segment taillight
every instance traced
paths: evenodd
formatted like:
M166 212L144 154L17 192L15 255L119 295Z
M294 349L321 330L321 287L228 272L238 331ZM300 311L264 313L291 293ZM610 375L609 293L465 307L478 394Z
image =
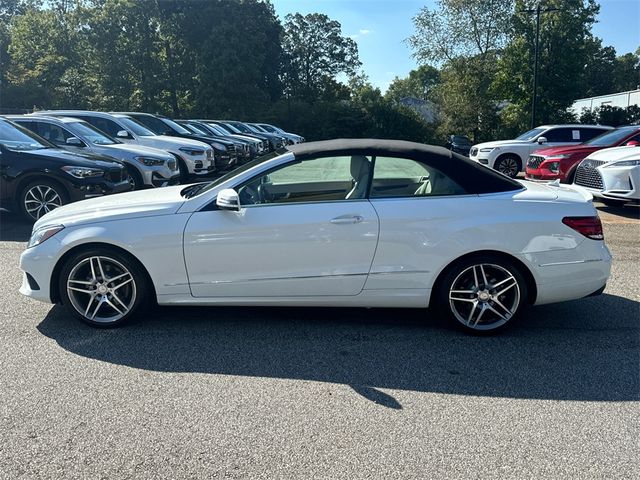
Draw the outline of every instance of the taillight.
M602 224L598 216L592 216L588 217L564 217L561 222L588 238L596 240L603 240L604 238Z

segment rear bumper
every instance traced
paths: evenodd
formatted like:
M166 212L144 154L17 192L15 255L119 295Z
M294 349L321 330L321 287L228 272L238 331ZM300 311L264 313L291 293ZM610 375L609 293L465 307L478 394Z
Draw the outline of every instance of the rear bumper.
M586 239L574 249L525 254L521 257L535 275L537 294L534 304L539 305L584 298L603 288L606 284L610 274L612 259L610 252L603 241Z

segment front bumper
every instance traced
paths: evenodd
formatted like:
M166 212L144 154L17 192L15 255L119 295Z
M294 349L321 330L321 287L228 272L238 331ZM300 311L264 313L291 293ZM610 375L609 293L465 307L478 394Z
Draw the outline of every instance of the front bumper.
M20 268L23 272L23 280L19 292L24 295L32 298L36 300L48 303L53 303L51 288L51 276L59 256L62 247L59 241L54 236L43 243L35 247L27 249L20 255ZM27 274L31 277L30 280Z
M180 180L180 176L179 172L178 172L167 178L159 174L154 172L152 176L151 183L155 187L162 187L174 185L178 185Z
M131 190L131 186L126 179L119 182L109 182L98 178L96 179L85 179L81 182L72 184L72 188L69 189L70 197L70 201L73 202L106 195L126 192Z
M602 188L595 188L585 185L577 185L587 191L597 198L627 201L636 203L640 201L640 167L636 166L628 167L607 167L606 164L596 169L602 180Z

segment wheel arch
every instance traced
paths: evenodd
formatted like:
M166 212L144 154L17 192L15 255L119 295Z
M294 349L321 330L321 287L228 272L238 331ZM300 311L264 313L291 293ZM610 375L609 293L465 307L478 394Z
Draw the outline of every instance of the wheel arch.
M431 307L435 297L434 292L438 291L447 273L458 264L469 258L477 256L488 255L498 256L515 264L527 282L527 290L528 294L527 303L534 304L537 297L537 287L534 276L529 268L519 259L513 255L502 251L487 249L489 250L480 250L469 252L453 260L441 269L433 284L429 301L429 307Z
M501 159L507 157L514 157L519 163L519 171L522 171L524 164L525 164L523 158L518 153L510 151L511 152L505 152L500 154L495 158L494 163L494 167L497 162Z
M42 179L55 184L59 186L67 197L70 198L71 196L69 189L65 186L63 182L52 175L48 174L45 172L29 172L20 177L17 181L16 186L14 192L15 192L14 196L19 196L24 188L30 183L37 180Z
M50 298L52 303L61 303L59 288L59 279L61 271L65 263L73 256L85 250L90 250L96 248L106 248L117 252L122 255L127 257L137 264L146 277L151 292L151 298L156 298L156 291L155 286L146 266L132 253L117 245L105 242L91 242L77 245L71 248L63 254L57 262L52 272L50 280Z

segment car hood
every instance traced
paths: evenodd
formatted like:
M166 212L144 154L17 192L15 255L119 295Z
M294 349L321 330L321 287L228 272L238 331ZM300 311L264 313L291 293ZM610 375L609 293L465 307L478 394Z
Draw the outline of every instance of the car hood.
M588 145L575 145L571 146L548 147L539 149L533 152L534 155L539 155L547 157L551 157L555 155L583 154L585 155L603 148L604 147L600 147Z
M104 147L106 152L112 149L118 150L138 156L152 156L158 158L162 158L168 160L175 158L170 155L165 151L156 148L133 144L129 144L121 143L123 144L99 145L97 147Z
M609 148L597 151L588 156L587 158L606 162L610 162L631 159L640 159L640 147L636 146L623 146L621 147Z
M497 141L487 142L475 145L473 146L479 149L484 148L492 148L506 146L518 145L522 145L532 143L528 141L516 140L501 140Z
M208 144L203 142L186 138L168 136L160 135L154 136L148 136L143 138L148 138L153 140L155 144L163 148L172 148L176 149L182 147L194 147L199 148L204 150L212 148Z
M91 223L143 217L174 214L181 207L185 200L180 193L185 187L184 185L123 193L75 202L58 208L45 215L35 223L34 230L45 225L55 225L74 226Z
M47 148L43 149L15 152L22 155L32 155L36 156L60 163L61 166L68 165L97 168L113 168L124 164L110 157L86 152L78 153L56 148Z

